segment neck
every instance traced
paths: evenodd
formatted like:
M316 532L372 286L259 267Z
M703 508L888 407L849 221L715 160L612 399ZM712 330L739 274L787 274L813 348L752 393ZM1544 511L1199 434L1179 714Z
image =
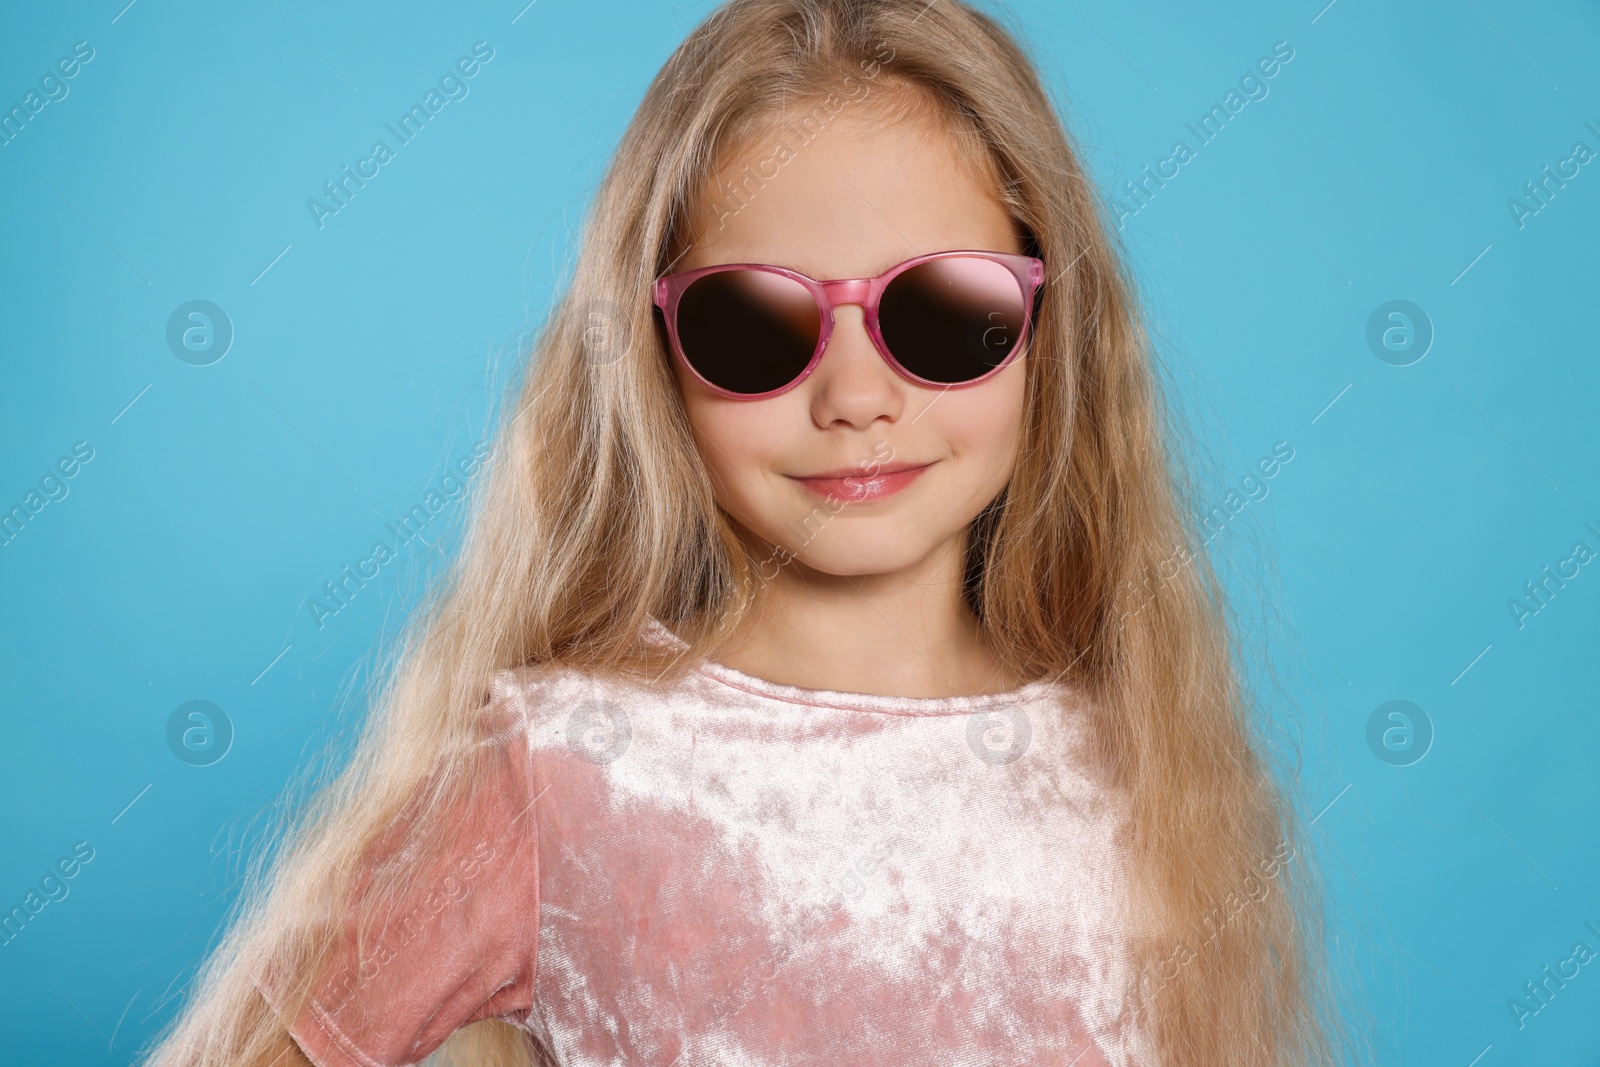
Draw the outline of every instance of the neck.
M808 688L911 697L937 697L1001 693L1017 688L1024 681L1005 668L961 592L965 545L953 541L912 567L886 574L839 575L822 572L791 558L762 589L755 610L723 660L730 667L771 681Z

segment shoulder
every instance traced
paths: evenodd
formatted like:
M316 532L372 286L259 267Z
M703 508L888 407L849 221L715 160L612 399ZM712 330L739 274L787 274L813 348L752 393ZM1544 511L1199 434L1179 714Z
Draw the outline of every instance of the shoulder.
M299 933L304 942L272 960L255 981L309 1060L320 1067L368 1067L418 1063L456 1030L482 1018L497 1017L520 1025L532 1010L540 903L537 821L525 739L525 689L514 671L496 672L465 736L452 729L447 746L415 784L401 809L384 823L343 876L333 871L325 884L334 918Z
M647 684L644 680L609 674L602 674L565 663L525 664L499 670L491 676L485 709L499 726L516 725L531 731L553 718L564 718L586 705L601 703L625 705L637 703L641 699L659 699L669 694L664 688Z
M1103 720L1099 703L1088 688L1076 680L1063 676L1049 676L1035 679L1003 697L991 699L1004 702L1006 713L1020 720L1020 726L1030 725L1074 748L1090 743Z
M551 706L558 703L582 681L583 673L564 664L523 664L497 670L491 675L480 711L479 733L487 737L502 737L511 730L528 734Z

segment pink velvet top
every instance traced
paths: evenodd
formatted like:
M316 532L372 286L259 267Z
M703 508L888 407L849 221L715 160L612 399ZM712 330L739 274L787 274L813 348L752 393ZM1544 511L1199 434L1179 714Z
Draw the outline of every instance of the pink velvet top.
M708 662L664 692L561 668L524 668L497 674L489 706L510 726L495 733L494 779L481 785L455 852L432 868L460 876L416 879L418 900L395 901L396 933L359 961L351 937L340 947L346 966L289 1030L318 1067L391 1067L419 1062L459 1027L489 1016L513 1022L565 1067L777 1067L781 1065L1124 1067L1155 1062L1127 1007L1135 979L1126 958L1128 869L1125 804L1091 765L1085 697L1061 681L1037 681L1004 695L908 699L797 688ZM648 637L682 647L679 638L652 619Z

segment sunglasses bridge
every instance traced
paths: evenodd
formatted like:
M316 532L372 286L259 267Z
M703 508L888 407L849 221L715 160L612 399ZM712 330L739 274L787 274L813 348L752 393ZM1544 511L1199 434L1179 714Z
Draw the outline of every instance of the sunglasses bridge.
M845 279L843 280L824 281L819 283L826 297L830 308L851 304L860 305L865 313L873 279Z

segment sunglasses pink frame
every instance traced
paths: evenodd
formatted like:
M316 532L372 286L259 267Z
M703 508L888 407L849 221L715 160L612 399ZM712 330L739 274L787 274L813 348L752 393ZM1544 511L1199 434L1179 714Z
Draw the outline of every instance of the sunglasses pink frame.
M683 367L712 392L733 399L760 399L778 395L799 385L812 374L826 348L834 323L833 307L853 303L863 308L867 331L882 358L901 375L915 384L943 389L962 388L984 382L1009 365L1028 340L1034 299L1044 277L1044 262L1036 257L992 251L967 249L931 253L903 261L876 277L820 281L788 268L758 263L719 264L659 277L654 282L654 304L663 310L672 351ZM902 272L927 262L945 258L980 258L997 262L1009 269L1017 281L1023 298L1025 312L1018 340L1002 362L975 379L954 383L929 381L912 373L893 356L884 340L878 321L878 304L888 284ZM704 379L684 355L677 329L678 302L688 286L704 275L731 270L762 270L800 281L811 293L822 316L818 342L808 364L793 380L776 389L760 393L734 393Z

